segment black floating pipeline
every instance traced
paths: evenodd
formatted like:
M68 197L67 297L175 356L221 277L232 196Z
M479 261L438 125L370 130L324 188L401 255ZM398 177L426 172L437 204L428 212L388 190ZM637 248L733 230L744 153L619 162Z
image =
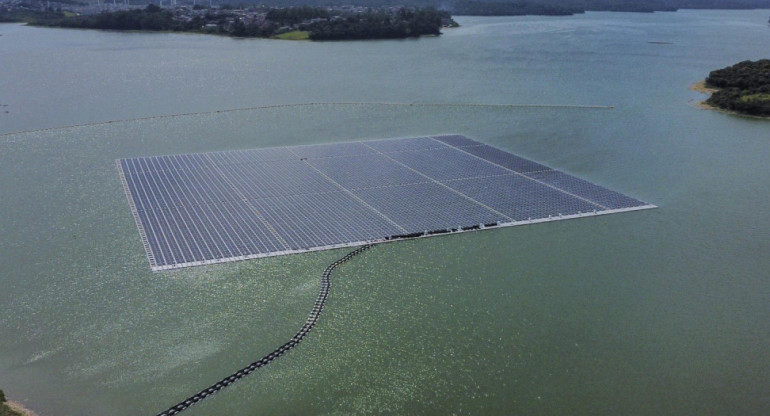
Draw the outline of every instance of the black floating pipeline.
M386 237L386 240L393 240L408 239L421 237L425 235L425 232L416 232L414 233L404 234L392 235L388 237Z
M316 324L329 294L331 283L330 279L332 271L338 266L348 261L355 256L370 248L372 246L368 244L356 249L329 265L322 274L319 294L312 310L305 324L290 340L267 355L230 375L162 412L155 416L168 416L175 415L181 412L229 386L256 370L265 366L298 345Z
M445 234L453 232L453 230L451 229L440 229L436 230L427 231L425 234L426 235L431 235L429 236L436 235Z

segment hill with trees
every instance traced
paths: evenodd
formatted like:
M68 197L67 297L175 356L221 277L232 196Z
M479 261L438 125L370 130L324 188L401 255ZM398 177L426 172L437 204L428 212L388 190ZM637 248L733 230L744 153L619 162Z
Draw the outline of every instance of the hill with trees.
M356 18L320 20L306 26L305 30L309 30L309 38L313 40L381 39L406 38L427 35L439 36L442 25L442 13L433 8L419 9L410 9L404 8L393 14L380 12L367 13Z
M712 71L706 79L706 86L719 89L706 100L706 104L719 108L744 114L756 116L770 117L770 59L764 59L757 61L744 61L732 66Z
M77 28L121 30L142 30L151 31L184 30L186 25L174 21L173 15L171 11L150 3L145 9L139 9L125 10L87 15L67 16L63 15L45 16L39 16L31 21L34 25L49 26Z

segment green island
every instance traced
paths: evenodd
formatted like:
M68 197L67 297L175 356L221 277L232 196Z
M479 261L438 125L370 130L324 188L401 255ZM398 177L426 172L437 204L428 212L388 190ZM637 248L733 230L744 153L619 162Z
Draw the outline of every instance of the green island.
M744 61L728 67L712 71L704 82L697 84L693 88L699 91L713 94L705 101L706 107L724 110L744 115L763 117L770 117L770 59L763 59L756 61Z
M296 40L340 40L409 38L429 35L438 36L441 28L457 26L448 12L429 7L421 8L403 6L384 8L324 7L303 6L283 8L260 6L237 8L227 5L216 7L199 5L189 6L177 6L171 9L163 8L154 4L149 4L143 7L89 14L68 12L59 10L0 10L0 21L23 21L29 25L86 29L188 32L223 35L235 37L254 37Z

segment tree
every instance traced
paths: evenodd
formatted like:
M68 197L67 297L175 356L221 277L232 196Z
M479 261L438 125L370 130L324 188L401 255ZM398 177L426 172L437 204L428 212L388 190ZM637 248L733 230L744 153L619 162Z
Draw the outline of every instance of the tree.
M163 9L160 7L151 3L149 4L148 4L144 10L149 13L154 13L162 11Z

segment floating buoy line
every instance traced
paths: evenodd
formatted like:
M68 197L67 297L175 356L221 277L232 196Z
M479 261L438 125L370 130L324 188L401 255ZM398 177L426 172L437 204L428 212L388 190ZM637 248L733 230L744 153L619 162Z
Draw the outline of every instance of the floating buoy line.
M227 387L251 373L267 365L271 362L297 346L308 334L317 323L331 289L331 274L338 266L348 261L355 256L369 249L371 245L367 244L358 248L332 263L323 272L320 284L320 291L306 322L291 339L270 353L208 387L179 402L155 416L168 416L175 415L183 411Z
M403 107L407 106L416 107L475 107L498 108L533 108L576 109L613 109L615 106L601 105L546 104L504 104L482 103L440 103L376 102L309 102L307 103L296 103L269 105L231 109L163 115L142 117L86 123L55 127L27 130L5 133L0 133L0 137L18 134L43 132L63 129L106 125L117 123L153 120L178 117L207 115L258 110L284 108L319 106L386 106Z

